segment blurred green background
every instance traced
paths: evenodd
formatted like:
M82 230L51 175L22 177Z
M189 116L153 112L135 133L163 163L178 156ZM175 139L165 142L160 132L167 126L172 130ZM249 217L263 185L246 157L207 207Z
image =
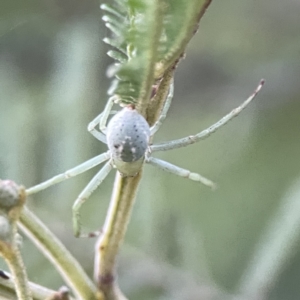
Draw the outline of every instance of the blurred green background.
M215 181L220 188L214 192L194 182L182 179L149 166L145 166L144 175L119 263L119 279L122 290L132 300L143 299L176 300L221 299L239 292L250 299L300 299L300 224L300 208L296 206L300 200L300 2L296 0L232 1L214 0L200 24L200 30L189 45L186 58L181 62L175 76L175 97L166 122L156 136L155 141L165 141L195 133L209 126L239 104L251 94L262 77L266 79L266 85L251 106L228 125L204 141L189 147L155 155L183 167L202 174ZM86 129L87 125L103 108L107 100L106 92L109 84L106 74L107 66L112 62L105 54L109 48L101 41L109 33L102 23L98 1L62 0L30 1L6 1L0 5L0 178L14 180L29 187L78 164L106 150L105 146L90 135ZM29 198L27 203L37 214L55 232L91 275L93 271L94 240L74 239L71 225L71 207L76 197L99 168L78 176ZM31 280L55 289L63 284L62 279L25 236L22 250ZM91 231L102 226L110 197L114 175L113 171L84 206L82 212L82 222L85 229Z

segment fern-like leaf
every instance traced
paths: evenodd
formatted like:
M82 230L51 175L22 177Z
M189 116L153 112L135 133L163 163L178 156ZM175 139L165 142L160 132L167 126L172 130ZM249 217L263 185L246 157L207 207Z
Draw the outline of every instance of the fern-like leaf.
M110 5L105 4L100 7L106 12L103 18L107 27L111 30L112 36L103 40L117 50L109 50L108 55L117 61L117 67L112 69L112 73L116 78L111 87L110 92L121 105L133 104L137 106L141 113L144 113L146 107L154 84L163 77L166 71L175 66L177 62L184 52L189 41L196 31L200 19L212 0L116 0Z
M116 97L121 105L131 104L137 105L139 110L143 113L148 101L154 80L154 67L157 60L157 47L161 34L162 15L161 12L161 4L159 0L132 0L122 1L116 0L113 5L102 5L101 8L106 12L102 19L106 22L106 26L112 31L112 37L104 39L105 41L117 49L117 51L109 51L109 55L115 59L120 63L115 74L117 81L111 85L110 93Z

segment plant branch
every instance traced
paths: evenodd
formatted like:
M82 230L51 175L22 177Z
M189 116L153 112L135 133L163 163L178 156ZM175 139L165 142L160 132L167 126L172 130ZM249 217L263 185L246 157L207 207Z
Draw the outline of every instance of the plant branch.
M0 254L6 262L11 272L13 281L15 285L15 289L19 300L32 300L31 293L28 284L28 279L26 271L19 249L17 233L17 223L21 213L26 198L25 189L21 186L19 186L12 181L8 180L0 181Z
M97 291L96 287L84 271L81 266L65 247L41 221L25 206L20 219L20 227L25 233L41 251L53 264L64 279L65 281L72 289L77 298L81 299L98 300L102 300L103 298L100 292Z

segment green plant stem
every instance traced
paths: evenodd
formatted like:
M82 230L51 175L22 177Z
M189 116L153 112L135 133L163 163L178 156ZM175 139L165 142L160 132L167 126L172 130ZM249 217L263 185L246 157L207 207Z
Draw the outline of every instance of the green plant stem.
M104 299L101 294L97 289L93 283L76 260L65 247L41 221L25 206L20 218L20 227L25 233L35 244L41 251L53 264L70 287L78 299L100 300Z
M150 126L152 126L159 117L161 111L164 105L167 95L169 91L170 85L173 79L174 73L178 62L175 62L174 66L173 66L167 71L162 79L159 84L159 86L155 95L150 101L146 111L146 118Z
M135 198L136 193L141 176L141 171L136 177L122 177L118 171L117 173L112 196L105 223L103 229L103 233L99 239L96 246L95 273L95 278L101 291L103 291L107 300L126 299L119 291L115 278L115 272L116 258L128 225Z

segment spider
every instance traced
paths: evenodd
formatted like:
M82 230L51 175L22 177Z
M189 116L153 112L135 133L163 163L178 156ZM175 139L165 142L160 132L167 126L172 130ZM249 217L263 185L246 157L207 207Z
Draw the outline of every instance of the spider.
M150 164L170 173L199 182L214 189L215 184L210 180L197 173L193 173L188 170L184 169L165 161L151 156L152 152L163 151L184 147L202 140L210 135L223 126L236 116L253 100L264 84L262 79L253 94L239 106L226 115L213 125L197 134L179 139L152 145L150 143L151 138L158 130L165 119L173 97L174 86L172 81L164 106L156 123L151 128L145 119L132 105L128 105L118 112L112 111L115 100L114 96L110 97L102 113L95 118L88 126L88 131L96 138L100 141L108 145L108 151L93 158L48 180L26 190L26 194L29 195L40 191L69 178L76 176L106 161L106 163L87 185L79 195L74 204L72 209L73 213L73 223L74 235L77 237L82 237L87 235L81 234L80 219L79 212L82 205L90 196L95 189L99 186L113 168L116 168L124 177L129 176L135 176L142 168L144 163ZM114 115L106 126L110 114ZM95 129L99 125L99 130Z

